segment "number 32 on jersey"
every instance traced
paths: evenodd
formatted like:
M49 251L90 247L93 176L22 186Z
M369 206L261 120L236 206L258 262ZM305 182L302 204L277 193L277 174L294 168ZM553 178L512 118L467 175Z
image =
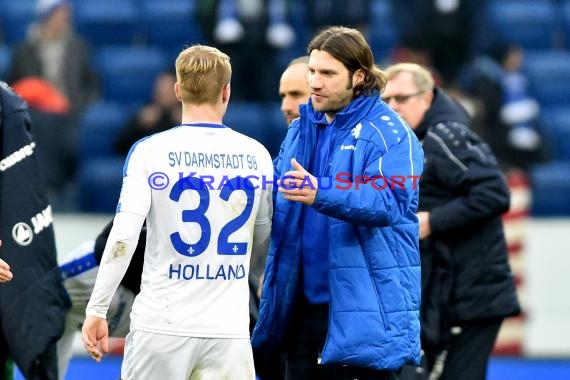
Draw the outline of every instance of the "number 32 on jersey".
M178 202L182 193L187 190L198 191L200 201L197 208L192 210L182 210L182 218L183 222L193 222L199 224L201 231L201 237L196 243L190 244L184 241L178 232L172 233L170 237L171 242L175 250L182 255L192 257L198 256L206 251L211 237L211 226L209 221L205 214L208 209L211 200L208 185L199 178L193 177L181 179L175 183L170 192L170 197L173 201ZM223 226L220 232L218 239L218 254L223 255L246 255L248 247L248 242L229 242L229 236L243 226L247 221L251 214L254 202L255 193L253 185L249 179L240 177L234 177L226 182L221 188L219 197L227 202L234 191L244 191L246 196L246 204L241 214Z

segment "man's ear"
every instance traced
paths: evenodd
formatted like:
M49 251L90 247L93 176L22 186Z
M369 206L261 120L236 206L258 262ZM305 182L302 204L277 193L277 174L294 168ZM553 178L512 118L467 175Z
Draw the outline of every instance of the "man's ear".
M366 74L364 70L363 69L359 69L355 71L352 76L352 80L353 86L356 86L363 83L365 80Z
M223 103L228 103L229 101L230 96L231 92L230 83L229 83L225 85L222 90L222 99Z
M425 95L425 99L428 105L428 108L432 104L434 96L434 92L432 91L426 91Z
M180 93L180 89L179 84L177 81L174 85L174 89L177 100L181 102L182 100Z

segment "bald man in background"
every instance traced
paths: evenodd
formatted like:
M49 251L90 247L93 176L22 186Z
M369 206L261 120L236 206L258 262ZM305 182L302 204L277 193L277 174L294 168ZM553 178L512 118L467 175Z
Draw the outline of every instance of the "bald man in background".
M281 110L283 113L288 125L295 119L299 117L299 106L307 102L310 95L310 90L307 78L307 72L308 56L302 56L292 60L282 74L279 87L279 94L282 100L281 105Z

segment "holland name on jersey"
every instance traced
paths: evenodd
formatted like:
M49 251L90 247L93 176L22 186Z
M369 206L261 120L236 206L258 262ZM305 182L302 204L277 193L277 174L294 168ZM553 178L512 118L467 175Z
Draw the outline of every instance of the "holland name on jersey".
M217 266L208 264L204 265L183 265L179 264L176 266L171 264L169 270L169 279L184 280L227 280L242 279L246 277L245 267L242 265L221 265Z

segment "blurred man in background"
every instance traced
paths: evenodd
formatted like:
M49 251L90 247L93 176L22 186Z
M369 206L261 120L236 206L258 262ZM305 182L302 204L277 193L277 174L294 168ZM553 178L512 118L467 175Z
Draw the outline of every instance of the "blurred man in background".
M115 151L121 155L126 155L133 144L142 138L158 132L164 131L180 124L181 116L180 103L176 97L174 90L174 85L176 81L175 73L166 71L158 74L154 81L153 98L152 102L143 106L129 122L123 130L119 133L115 142Z
M471 122L467 113L457 102L436 86L430 72L422 66L410 63L402 63L387 67L386 72L388 82L382 97L409 125L422 143L425 156L425 165L421 180L418 213L420 232L420 248L422 267L422 345L427 361L427 372L402 374L401 379L485 380L490 355L503 319L520 312L515 287L514 276L509 267L506 242L501 217L509 208L510 196L506 181L490 148L469 127Z
M70 101L72 115L79 115L91 101L97 98L99 93L98 80L90 61L89 53L85 40L74 31L73 25L72 2L63 0L38 0L36 4L36 19L29 29L26 39L15 46L9 76L9 83L13 83L23 78L30 77L40 77L50 82Z
M299 106L307 102L311 91L308 84L308 80L307 76L308 72L307 65L309 60L309 56L302 56L292 60L282 74L280 79L279 90L279 94L281 98L281 108L288 125L295 119L299 117Z
M99 98L99 81L91 62L90 54L86 41L74 31L72 2L64 0L37 0L35 8L36 17L29 27L26 38L14 46L8 77L8 81L22 97L29 101L31 97L21 92L25 87L29 88L28 94L33 94L33 98L42 97L44 103L53 103L57 93L67 103L67 107L39 107L37 102L29 102L31 117L35 127L34 137L38 143L38 152L43 158L40 162L52 203L56 209L60 207L69 207L71 203L73 182L76 172L78 137L78 120L89 104ZM53 87L50 91L46 90L49 86ZM38 82L39 78L46 83Z

